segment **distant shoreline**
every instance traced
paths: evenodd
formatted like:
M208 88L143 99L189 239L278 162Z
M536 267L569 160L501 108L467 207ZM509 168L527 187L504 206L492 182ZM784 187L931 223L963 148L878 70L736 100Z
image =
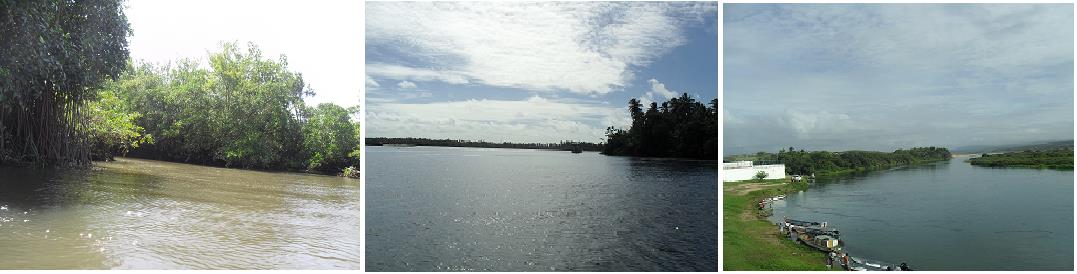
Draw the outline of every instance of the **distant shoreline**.
M452 146L430 145L397 146L390 146L383 144L369 144L366 146L375 147L390 147L401 148L424 147L462 148L485 148L508 149L522 149L550 151L568 152L568 150L545 148L533 148L511 147L483 147L461 146ZM596 152L601 155L615 157L627 157L649 159L663 159L685 161L696 161L713 162L716 164L720 162L720 160L701 159L691 158L661 157L632 156L630 155L616 155L604 154L599 151L583 150L589 152Z

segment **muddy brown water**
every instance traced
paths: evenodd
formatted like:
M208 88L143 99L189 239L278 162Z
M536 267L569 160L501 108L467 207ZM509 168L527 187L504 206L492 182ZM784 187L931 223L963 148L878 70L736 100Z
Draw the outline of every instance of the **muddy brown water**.
M121 158L114 162L97 162L89 169L0 168L0 269L358 269L360 254L360 184L358 180L320 175L239 170L136 159Z

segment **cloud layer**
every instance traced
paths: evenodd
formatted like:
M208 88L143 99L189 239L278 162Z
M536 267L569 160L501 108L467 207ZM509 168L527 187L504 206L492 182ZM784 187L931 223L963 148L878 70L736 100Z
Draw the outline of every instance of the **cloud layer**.
M775 150L790 146L812 149L872 149L887 150L902 147L932 145L955 147L984 144L1002 144L1073 138L1073 16L1070 4L982 4L875 4L780 5L732 4L725 8L725 154Z
M525 100L474 100L422 103L379 103L377 109L368 111L366 118L369 124L376 125L368 128L370 136L411 136L458 139L519 142L548 142L573 138L577 141L600 142L604 139L604 125L614 125L623 126L629 124L627 113L621 107L603 106L533 96ZM428 136L432 132L437 132L437 136Z
M630 124L625 105L630 98L639 97L662 102L671 96L674 87L703 94L715 89L717 63L705 59L717 51L716 27L717 7L716 3L592 2L368 2L367 6L366 41L367 132L368 136L445 138L513 142L556 142L564 140L603 142L607 126L626 127ZM677 72L688 67L691 73Z
M394 55L405 52L412 60L395 60L391 63L375 61L367 65L367 73L373 77L415 81L438 81L455 84L480 83L486 85L542 91L566 91L585 94L603 94L623 88L634 76L633 70L648 64L671 49L685 43L682 25L701 22L703 17L717 10L713 3L576 3L408 2L369 2L367 6L366 30L368 53Z

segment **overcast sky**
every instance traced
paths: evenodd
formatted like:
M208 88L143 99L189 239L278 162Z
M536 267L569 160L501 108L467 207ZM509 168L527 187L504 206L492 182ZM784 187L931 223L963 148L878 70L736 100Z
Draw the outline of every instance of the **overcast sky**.
M1073 138L1073 74L1073 9L1071 4L798 4L776 5L758 4L725 4L724 9L725 76L724 109L724 151L725 155L763 151L775 152L784 147L837 151L857 149L888 150L918 146L940 146L953 147L1022 143Z
M685 91L699 100L708 101L717 96L717 8L716 3L568 2L517 3L472 2L366 2L366 39L367 137L419 137L521 142L557 142L563 140L602 142L607 126L625 127L630 124L626 104L630 98L662 102Z
M147 0L128 0L125 12L134 35L128 38L131 58L160 64L185 58L197 58L205 62L208 51L219 51L222 41L235 41L246 47L247 42L255 42L263 52L264 57L276 60L281 53L287 56L290 70L302 73L304 79L318 95L306 99L309 106L328 101L347 107L359 104L359 93L362 86L361 65L359 50L362 46L360 1L347 0L335 1L290 1L244 0L215 1L199 0L169 1Z

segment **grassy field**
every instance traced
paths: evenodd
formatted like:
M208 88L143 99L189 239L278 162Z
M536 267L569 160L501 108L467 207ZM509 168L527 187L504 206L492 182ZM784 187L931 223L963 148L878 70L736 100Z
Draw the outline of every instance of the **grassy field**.
M807 183L789 183L786 179L776 180L754 181L727 183L723 185L724 206L723 225L723 270L825 270L825 254L805 246L795 243L778 235L777 227L765 219L754 206L762 198L807 189Z

